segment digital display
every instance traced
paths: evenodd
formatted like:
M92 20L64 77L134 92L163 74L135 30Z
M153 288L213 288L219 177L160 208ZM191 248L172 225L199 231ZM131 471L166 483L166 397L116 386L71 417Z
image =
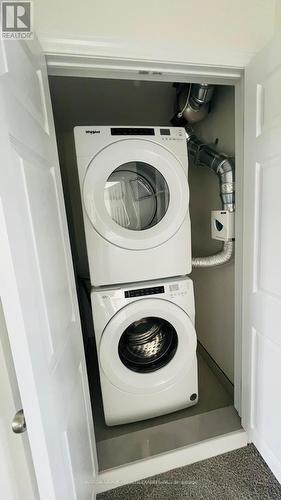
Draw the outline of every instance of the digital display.
M124 296L125 294L125 298L137 297L163 293L165 292L164 287L165 286L160 286L156 287L146 288L131 290L125 291Z
M111 135L147 135L151 136L156 134L153 128L135 128L123 127L125 128L120 127L116 128L111 128Z
M171 135L171 131L168 129L160 129L160 135Z
M178 291L179 289L179 285L177 284L171 284L170 286L169 284L169 289L171 292Z

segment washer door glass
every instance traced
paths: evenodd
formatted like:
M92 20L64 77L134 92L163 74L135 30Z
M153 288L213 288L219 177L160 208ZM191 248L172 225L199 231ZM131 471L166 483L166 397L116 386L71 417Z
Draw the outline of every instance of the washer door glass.
M167 211L169 204L169 189L166 181L161 173L154 167L144 162L136 161L123 164L113 171L107 180L104 193L104 198L107 211L112 219L119 225L127 229L135 231L145 230L154 226L162 219Z
M131 370L141 373L146 373L155 371L168 364L175 354L178 346L178 338L176 330L168 321L158 317L146 317L130 324L123 333L119 341L118 350L119 356L123 364Z

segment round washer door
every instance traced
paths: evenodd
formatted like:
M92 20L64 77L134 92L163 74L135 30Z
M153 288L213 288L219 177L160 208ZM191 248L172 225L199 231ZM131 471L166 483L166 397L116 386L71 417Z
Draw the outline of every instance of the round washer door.
M104 374L114 386L124 391L135 393L152 393L173 385L183 370L188 371L196 355L196 349L197 341L195 329L188 315L178 306L166 300L160 299L141 299L127 305L116 314L107 325L100 340L99 351L100 364Z
M86 213L93 227L104 239L117 246L128 249L137 250L152 248L162 244L174 235L182 224L188 210L189 198L188 182L181 163L172 153L162 146L145 139L127 139L118 141L101 150L91 161L86 172L83 185L83 201Z

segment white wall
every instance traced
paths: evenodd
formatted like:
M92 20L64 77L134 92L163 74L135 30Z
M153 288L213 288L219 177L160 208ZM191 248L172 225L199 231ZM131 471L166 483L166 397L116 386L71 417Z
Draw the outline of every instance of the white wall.
M166 60L182 62L245 66L249 59L267 43L274 33L276 5L280 0L190 0L144 0L137 2L130 0L109 0L105 1L87 0L80 2L76 0L36 0L35 5L35 27L46 51L58 51L64 38L68 39L70 51L108 55ZM85 41L79 45L72 46L71 39L80 39ZM54 38L57 38L58 45L54 44ZM46 40L51 37L52 41Z

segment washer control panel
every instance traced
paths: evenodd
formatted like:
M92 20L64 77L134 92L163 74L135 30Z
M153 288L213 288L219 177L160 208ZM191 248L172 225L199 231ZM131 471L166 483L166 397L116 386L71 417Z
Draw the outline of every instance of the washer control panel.
M125 291L124 294L125 298L129 298L136 297L152 295L157 294L165 293L165 289L164 286L156 286L158 287L153 287L137 289L133 289Z
M171 302L177 305L183 309L194 322L194 299L193 284L191 279L186 277L179 277L177 278L167 278L164 280L141 282L133 284L116 285L109 288L100 287L101 289L92 288L91 295L92 304L94 304L95 310L102 311L107 315L108 322L117 311L128 306L132 303L140 301L155 302L156 306L155 311L162 307L165 307L165 303Z
M188 291L188 287L185 282L174 282L176 283L171 283L164 286L156 286L143 288L124 290L124 297L128 299L138 297L142 297L151 295L162 294L169 294L173 298L177 296L182 296L187 295Z
M188 288L184 282L176 282L178 283L173 283L169 284L169 291L171 298L188 295L187 294L188 292Z

